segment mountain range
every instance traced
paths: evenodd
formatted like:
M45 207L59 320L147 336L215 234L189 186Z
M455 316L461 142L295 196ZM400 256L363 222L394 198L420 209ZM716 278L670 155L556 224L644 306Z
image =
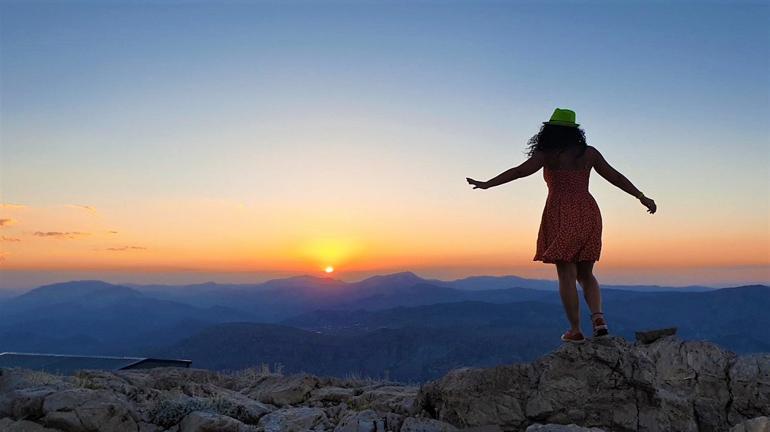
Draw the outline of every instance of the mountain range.
M566 322L554 281L531 280L515 277L474 277L451 281L426 280L406 271L350 283L328 278L302 276L249 285L205 283L185 286L112 284L100 281L74 281L43 286L0 302L0 351L175 357L191 359L195 366L223 370L279 363L288 371L302 371L325 375L357 374L411 381L431 380L458 366L493 366L497 364L531 360L557 347ZM636 330L676 326L683 338L711 340L739 353L770 352L770 336L764 330L770 327L770 286L756 285L718 289L704 287L606 286L602 289L605 311L613 333L630 338ZM584 330L591 328L584 310Z

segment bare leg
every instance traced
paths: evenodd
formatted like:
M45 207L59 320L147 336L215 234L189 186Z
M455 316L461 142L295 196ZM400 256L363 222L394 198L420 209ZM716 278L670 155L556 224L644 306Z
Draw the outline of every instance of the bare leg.
M579 314L579 302L576 284L577 271L575 263L565 262L557 262L556 264L559 281L559 288L561 299L572 331L580 331Z
M602 313L602 307L601 294L599 284L592 272L594 261L581 261L577 263L577 279L582 287L585 300L592 313Z

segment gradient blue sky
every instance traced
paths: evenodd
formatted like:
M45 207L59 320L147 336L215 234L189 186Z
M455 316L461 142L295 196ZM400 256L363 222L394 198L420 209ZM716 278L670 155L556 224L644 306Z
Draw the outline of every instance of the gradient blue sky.
M488 178L524 160L524 144L556 106L574 108L591 144L661 207L652 217L634 200L593 174L591 189L601 207L605 223L603 256L596 270L610 281L679 284L767 281L770 258L770 60L769 5L765 2L102 2L1 2L0 35L0 202L21 206L1 216L15 221L2 232L20 241L2 242L4 278L14 287L35 271L59 278L63 269L82 269L81 275L108 278L111 270L173 279L171 273L200 271L226 281L236 271L255 275L307 273L328 264L338 265L341 277L405 269L440 278L485 273L554 277L551 266L530 262L546 189L540 173L497 190L470 191L463 178ZM90 233L84 241L35 238L34 231L74 231ZM66 215L63 207L83 204L98 210L95 215ZM128 254L104 254L108 248L144 247ZM116 230L120 235L99 237L98 230Z

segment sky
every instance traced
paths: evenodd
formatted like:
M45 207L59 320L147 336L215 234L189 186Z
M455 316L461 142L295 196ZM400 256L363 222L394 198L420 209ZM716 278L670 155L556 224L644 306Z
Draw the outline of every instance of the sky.
M464 177L487 179L526 160L525 144L556 107L574 109L590 144L659 206L653 216L635 199L592 172L590 188L603 214L603 244L595 272L600 282L722 286L770 281L770 6L764 2L557 2L425 1L209 2L201 1L79 2L1 1L0 14L0 288L15 288L68 279L101 279L116 282L249 282L299 274L322 274L327 266L335 267L334 277L351 281L373 274L410 270L421 275L449 279L485 273L556 279L554 265L533 261L539 224L547 192L541 172L491 190L471 190Z

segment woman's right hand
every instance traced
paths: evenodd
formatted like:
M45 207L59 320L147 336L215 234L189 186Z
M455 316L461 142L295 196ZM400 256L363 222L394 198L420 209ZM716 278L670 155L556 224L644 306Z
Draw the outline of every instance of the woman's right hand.
M657 211L657 207L653 199L644 196L640 198L640 202L646 207L647 207L649 213L653 214Z

